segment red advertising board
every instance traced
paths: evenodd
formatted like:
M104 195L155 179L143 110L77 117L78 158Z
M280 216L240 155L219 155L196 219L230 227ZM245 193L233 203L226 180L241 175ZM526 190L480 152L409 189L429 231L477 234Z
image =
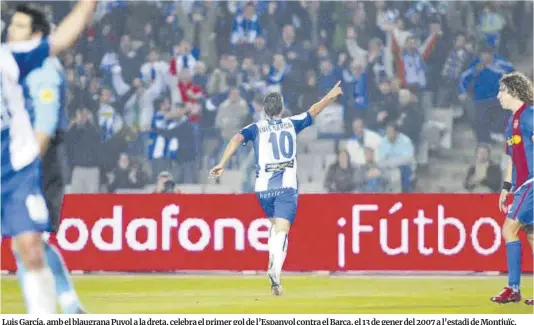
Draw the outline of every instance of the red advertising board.
M506 271L504 243L500 234L500 227L504 218L497 205L498 197L494 195L454 194L401 194L397 195L345 194L326 194L322 195L300 195L297 217L289 236L288 255L284 269L288 271L308 271L319 270L338 271L371 270L471 271ZM61 227L55 239L71 270L106 271L247 270L264 270L267 263L267 250L268 220L264 218L254 195L70 195L65 198ZM1 258L2 270L14 270L15 266L9 248L9 243L4 239ZM529 249L523 249L524 271L532 272L532 255Z

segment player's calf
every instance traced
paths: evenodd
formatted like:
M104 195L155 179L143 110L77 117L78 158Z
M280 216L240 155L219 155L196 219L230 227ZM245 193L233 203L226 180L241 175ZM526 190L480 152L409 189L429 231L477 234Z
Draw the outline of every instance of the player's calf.
M77 294L71 281L68 271L58 250L52 245L43 240L45 249L44 249L47 262L54 276L56 292L63 315L64 314L74 314L85 313Z
M521 276L521 244L518 235L521 225L517 218L509 217L514 215L514 211L511 211L505 221L502 228L502 234L505 240L508 276L508 288L511 288L515 292L519 291ZM512 293L508 293L501 297L497 296L492 298L492 301L499 302L507 301L509 294L513 299L517 299ZM503 293L507 290L504 290L500 293Z
M45 265L45 259L43 246L40 234L36 233L29 233L24 233L14 238L12 246L12 249L19 255L22 262L29 271L42 269Z
M272 258L270 271L274 277L276 282L280 283L280 276L285 259L287 254L288 240L288 235L290 227L291 226L289 221L285 219L281 218L274 218L274 228L269 239L270 254Z
M56 312L55 289L54 278L50 269L46 263L45 259L43 246L40 234L32 232L27 232L14 237L13 246L14 253L20 257L21 263L18 268L25 271L20 275L21 287L25 300L28 313L33 314L51 314Z
M291 226L289 220L282 218L275 218L270 219L274 226L271 227L268 245L269 247L269 265L267 274L270 281L272 294L277 296L282 294L281 281L281 272L287 254L288 238L288 233Z

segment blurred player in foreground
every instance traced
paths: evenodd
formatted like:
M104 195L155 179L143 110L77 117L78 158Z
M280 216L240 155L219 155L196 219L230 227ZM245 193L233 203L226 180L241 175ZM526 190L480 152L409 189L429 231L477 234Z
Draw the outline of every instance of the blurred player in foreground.
M24 106L23 90L18 83L19 73L14 57L6 47L0 47L1 108L1 144L2 148L1 157L1 210L0 215L2 237L13 237L13 242L22 260L27 267L27 271L21 280L24 284L22 289L26 302L28 313L55 313L55 292L53 275L45 260L40 234L45 231L49 230L48 212L42 194L40 183L40 164L38 156L39 150L32 128L29 116Z
M43 159L42 163L37 159L36 168L44 170L35 172L45 187L45 200L42 195L42 184L33 188L38 206L46 211L46 218L41 217L39 226L20 220L13 221L8 218L17 218L20 211L2 209L2 227L5 221L21 223L20 227L9 228L7 235L15 236L22 231L24 237L28 237L29 245L25 242L21 245L18 240L13 241L13 248L18 268L17 273L24 294L28 312L55 313L55 295L57 294L63 313L84 313L58 251L47 242L46 238L42 238L41 232L56 231L59 223L63 193L63 183L61 177L60 155L61 131L67 122L62 107L62 97L64 93L64 85L59 61L52 56L71 46L84 29L91 18L95 5L95 1L80 1L54 32L50 35L50 26L42 12L24 5L17 8L8 28L8 42L6 46L11 52L19 72L18 81L23 90L25 105L30 121L34 128L34 138L37 142L40 155ZM34 282L28 281L28 276L43 259L47 262L46 271L52 273L54 278L51 282L55 287L54 294L40 297L41 300L52 299L48 306L39 310L34 308L35 303L30 293L34 286ZM11 201L24 201L29 211L29 218L34 221L31 204L37 205L29 199L33 196L23 193L11 195ZM2 194L4 197L4 170L2 170ZM39 260L38 264L33 259Z
M298 198L297 165L296 157L297 149L297 134L313 123L313 119L326 107L336 99L342 92L339 81L331 91L323 98L312 106L306 113L286 118L281 118L284 108L281 93L269 93L264 100L264 109L267 119L258 122L247 126L234 136L226 148L220 161L210 172L210 177L219 177L223 175L225 166L240 144L246 145L248 141L253 142L257 169L255 188L255 192L264 212L270 219L272 225L269 234L268 244L269 250L269 264L267 274L270 280L272 293L276 295L282 295L281 274L284 261L286 257L288 244L288 232L294 220L297 208Z
M531 81L521 73L515 72L502 77L498 97L503 108L514 112L507 124L506 134L507 138L506 152L511 158L508 163L505 173L503 187L499 200L499 209L507 214L502 230L506 245L508 273L508 285L498 295L491 298L493 302L500 303L517 302L521 300L520 286L521 268L521 246L518 233L521 229L526 232L529 243L534 249L533 236L533 184L534 180L533 169L534 152L533 151L534 131L533 85ZM509 210L506 204L506 199L513 188L513 204ZM533 300L529 299L524 302L529 305L533 305Z

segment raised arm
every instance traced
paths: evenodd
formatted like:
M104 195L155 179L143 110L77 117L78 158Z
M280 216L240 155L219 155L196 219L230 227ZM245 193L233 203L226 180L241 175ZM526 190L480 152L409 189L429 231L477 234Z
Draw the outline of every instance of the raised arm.
M50 37L50 47L51 55L56 55L73 45L85 28L91 19L96 6L96 0L79 0L75 7L73 9L63 20Z
M336 99L339 95L343 94L343 92L340 86L341 81L338 81L336 85L318 102L311 106L311 107L308 111L312 118L314 118L318 115L330 104L336 100Z

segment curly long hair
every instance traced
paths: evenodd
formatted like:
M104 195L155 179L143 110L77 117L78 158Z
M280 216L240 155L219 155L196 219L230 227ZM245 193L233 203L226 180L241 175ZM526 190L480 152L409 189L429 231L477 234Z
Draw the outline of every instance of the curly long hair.
M509 93L514 97L520 100L529 105L533 105L534 99L534 86L532 81L527 77L523 74L519 72L515 72L508 74L504 75L501 79L501 85L504 85Z

